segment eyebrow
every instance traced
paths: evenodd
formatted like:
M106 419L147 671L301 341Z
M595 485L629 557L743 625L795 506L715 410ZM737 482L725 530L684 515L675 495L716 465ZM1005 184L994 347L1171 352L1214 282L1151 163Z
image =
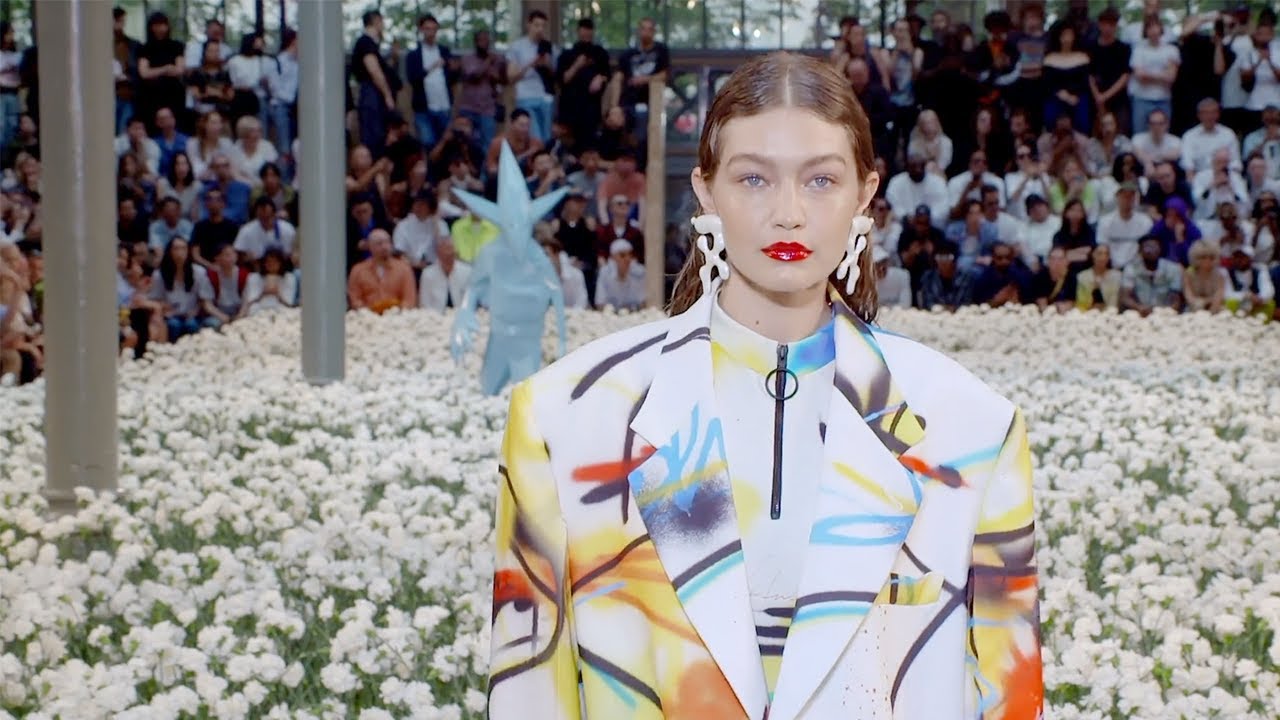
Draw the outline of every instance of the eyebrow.
M726 167L735 163L748 162L773 167L776 163L770 158L762 155L751 153L742 153L732 157L726 163ZM802 162L801 167L805 168L828 162L838 162L842 165L848 165L845 159L841 154L831 153L812 157Z

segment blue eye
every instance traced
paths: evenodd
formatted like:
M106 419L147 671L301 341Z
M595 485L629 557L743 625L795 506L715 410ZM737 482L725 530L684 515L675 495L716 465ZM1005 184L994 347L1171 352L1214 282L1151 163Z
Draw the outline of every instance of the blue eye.
M813 181L814 185L820 189L824 189L830 187L835 184L835 178L828 175L823 175L814 178Z
M755 174L749 174L742 177L740 181L750 187L762 187L765 183L764 178Z

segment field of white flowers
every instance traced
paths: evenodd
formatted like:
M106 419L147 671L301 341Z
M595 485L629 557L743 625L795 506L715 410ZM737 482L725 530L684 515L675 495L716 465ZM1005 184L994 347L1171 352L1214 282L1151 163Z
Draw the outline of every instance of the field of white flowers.
M285 311L234 324L224 334L204 333L121 369L120 414L122 480L118 497L82 497L80 512L51 523L43 519L42 385L0 389L0 718L482 718L488 638L491 515L495 461L507 401L474 392L474 370L455 371L446 355L446 319L427 313L349 316L346 383L312 388L299 377L297 314ZM1045 669L1049 718L1278 718L1280 710L1280 327L1208 315L1137 317L968 311L953 318L914 312L885 313L882 324L951 353L1025 408L1036 455ZM639 320L643 315L571 314L571 347Z

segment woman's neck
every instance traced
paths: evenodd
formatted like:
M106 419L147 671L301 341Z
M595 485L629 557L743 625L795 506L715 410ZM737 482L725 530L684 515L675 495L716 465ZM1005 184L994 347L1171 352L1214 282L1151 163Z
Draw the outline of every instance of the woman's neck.
M735 273L725 282L717 301L729 316L742 325L777 343L791 343L807 337L820 328L830 315L826 299L827 283L795 292L785 293L770 291L753 284L739 273Z

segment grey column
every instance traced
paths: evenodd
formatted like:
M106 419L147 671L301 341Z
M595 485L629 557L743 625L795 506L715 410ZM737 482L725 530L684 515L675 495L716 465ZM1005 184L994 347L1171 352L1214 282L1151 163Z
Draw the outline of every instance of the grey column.
M45 377L46 497L55 513L74 509L74 487L114 490L117 472L117 424L116 379L119 328L115 287L115 204L112 124L103 120L114 116L114 89L110 32L112 3L93 0L65 0L42 4L36 38L40 53L40 107L44 185L57 190L43 195L44 252L48 281L45 296Z
M300 0L298 10L300 67L299 108L301 241L302 368L306 379L316 385L343 380L344 356L346 297L345 152L344 133L345 95L344 42L342 32L342 3L325 0Z

